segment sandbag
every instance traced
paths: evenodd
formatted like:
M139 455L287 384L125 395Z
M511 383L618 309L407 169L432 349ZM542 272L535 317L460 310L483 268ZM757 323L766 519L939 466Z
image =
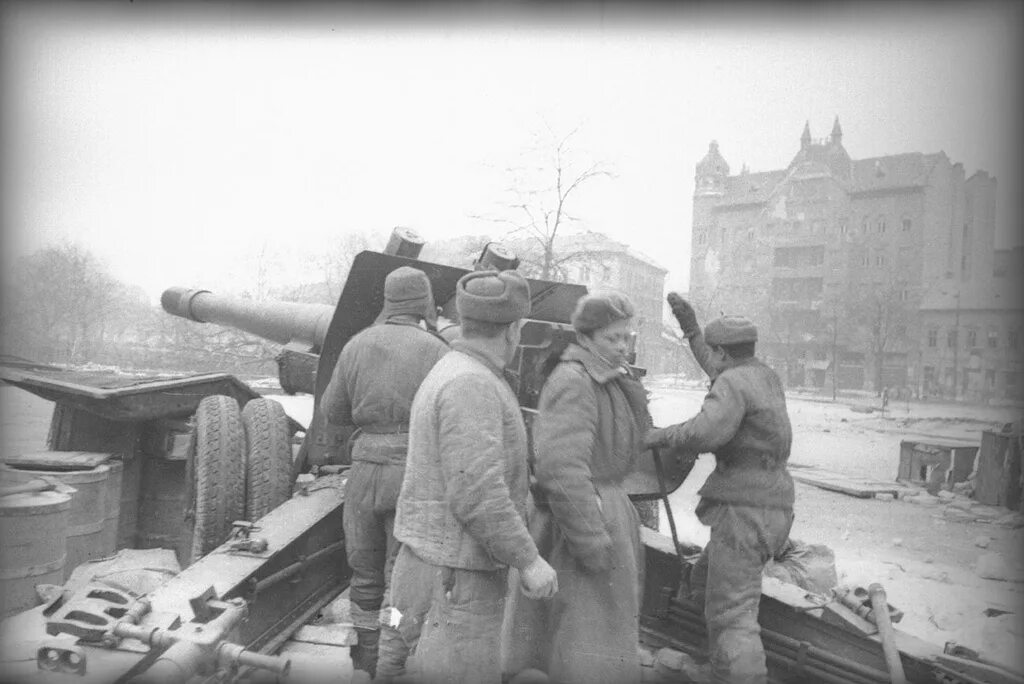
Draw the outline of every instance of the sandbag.
M792 584L814 593L825 594L838 584L834 553L828 546L817 544L806 544L791 538L777 557L769 561L764 570L764 575Z

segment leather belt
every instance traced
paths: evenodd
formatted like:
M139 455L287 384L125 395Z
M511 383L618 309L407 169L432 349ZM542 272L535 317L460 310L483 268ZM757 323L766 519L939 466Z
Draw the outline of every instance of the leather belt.
M378 423L368 425L358 426L361 431L368 434L407 434L410 426L406 423Z
M757 469L769 471L781 470L785 468L784 461L771 452L743 451L737 453L726 455L726 464L728 468L752 469Z

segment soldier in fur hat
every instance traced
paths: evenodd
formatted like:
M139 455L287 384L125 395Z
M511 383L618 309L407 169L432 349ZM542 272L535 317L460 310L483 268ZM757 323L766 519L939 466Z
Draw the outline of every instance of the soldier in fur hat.
M557 590L555 571L540 555L524 520L528 490L527 435L517 400L501 372L513 357L520 339L520 321L529 314L531 303L528 282L515 271L482 271L465 274L457 284L456 303L462 327L460 338L452 342L452 352L435 365L417 392L411 412L408 462L397 507L394 536L402 543L392 579L392 599L400 614L398 629L412 650L408 668L413 681L498 684L501 680L499 646L509 567L518 569L522 591L531 597L551 597Z
M377 323L352 336L341 352L331 379L322 396L320 409L330 423L355 430L352 436L352 461L343 520L348 561L353 573L350 584L351 617L359 638L353 652L354 666L373 674L377 666L382 617L391 612L383 605L398 545L391 532L405 465L410 411L415 393L431 368L450 350L443 340L420 325L422 321L432 326L437 312L429 279L424 272L404 265L387 275L384 289L385 303ZM381 658L391 670L404 664L405 652L390 653L385 637Z
M611 292L589 294L580 299L571 318L578 340L566 348L541 389L534 427L535 521L551 518L547 529L534 522L534 533L559 577L559 594L545 602L510 596L511 618L506 625L506 668L509 675L531 667L546 672L552 680L563 684L640 682L641 672L638 652L639 579L643 568L638 517L624 483L641 458L643 437L650 424L645 390L626 365L633 334L634 305L625 295Z
M690 574L690 598L704 604L714 682L762 684L767 681L766 661L758 623L762 570L769 559L778 554L786 543L793 520L794 484L786 468L792 437L782 384L776 373L754 356L758 328L743 316L723 316L708 323L701 336L692 307L673 292L668 301L698 359L713 381L699 413L686 422L649 432L644 441L648 447L673 447L715 454L717 465L698 494L702 497L696 511L700 520L711 527L710 540Z

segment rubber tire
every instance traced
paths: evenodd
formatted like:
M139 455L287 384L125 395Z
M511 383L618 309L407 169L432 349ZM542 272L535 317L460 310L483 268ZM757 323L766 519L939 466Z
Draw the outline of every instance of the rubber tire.
M259 398L248 401L241 413L247 442L245 516L248 521L256 521L290 498L292 490L292 452L289 427L287 416L281 404L269 398Z
M195 414L194 447L190 456L191 483L193 488L193 526L189 559L193 562L219 546L228 538L234 521L243 519L245 511L245 439L240 410L234 397L213 395L202 399Z

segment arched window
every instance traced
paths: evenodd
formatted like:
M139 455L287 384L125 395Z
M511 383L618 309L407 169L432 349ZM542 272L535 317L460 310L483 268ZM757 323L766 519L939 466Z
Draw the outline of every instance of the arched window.
M877 233L884 233L886 230L886 218L883 216L879 216L876 223Z

